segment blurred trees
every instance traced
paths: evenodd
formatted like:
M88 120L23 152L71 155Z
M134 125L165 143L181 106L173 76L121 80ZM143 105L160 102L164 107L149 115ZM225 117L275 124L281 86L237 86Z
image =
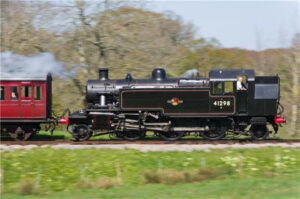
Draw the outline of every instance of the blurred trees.
M294 38L292 42L292 46L288 53L287 58L288 65L290 70L292 74L292 81L291 90L292 98L291 125L290 135L295 136L299 131L300 133L300 124L299 119L300 115L299 111L300 107L299 103L300 99L300 33L299 33L294 36Z
M221 68L255 68L258 75L268 75L279 74L281 78L282 92L282 100L288 112L289 130L293 132L299 131L299 67L299 34L295 36L292 47L288 49L271 49L260 51L255 51L233 48L229 49L221 47L217 40L195 37L195 27L191 24L184 23L179 17L172 13L156 13L143 8L139 2L115 1L104 0L94 1L77 0L73 3L67 2L58 3L56 2L16 1L2 0L1 5L1 51L12 51L19 54L30 55L46 51L54 54L59 61L64 61L67 69L76 72L76 76L72 78L61 79L55 78L53 92L54 96L54 110L59 113L67 106L75 110L83 107L85 84L87 79L97 78L97 69L101 67L109 67L111 78L123 78L129 71L135 77L149 77L152 69L156 67L165 67L169 75L174 77L182 74L188 69L197 69L202 77L206 75L210 69Z
M47 4L33 4L36 6L30 6L33 5L29 2L19 1L14 1L4 0L0 2L1 14L1 51L12 51L16 53L25 55L38 53L48 51L47 46L48 42L56 39L55 35L50 33L43 29L35 29L33 23L34 19L43 14L42 10L47 8Z
M175 16L165 16L162 14L131 7L124 6L115 8L111 4L105 7L104 11L95 14L87 15L85 14L88 7L81 1L77 1L76 8L78 11L79 28L77 28L71 36L73 42L69 45L73 45L77 51L79 60L85 67L83 72L90 76L95 76L95 71L101 67L107 67L111 69L112 77L124 77L129 68L135 70L130 70L134 75L147 76L149 71L153 68L161 65L172 68L182 57L182 49L188 48L192 46L194 41L194 31L192 26L184 24Z

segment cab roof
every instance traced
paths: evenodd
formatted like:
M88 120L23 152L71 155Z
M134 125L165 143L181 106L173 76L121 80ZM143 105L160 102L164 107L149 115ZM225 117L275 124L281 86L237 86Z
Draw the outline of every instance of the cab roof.
M214 69L209 72L209 75L210 81L235 81L237 78L237 76L246 76L248 81L254 81L255 79L255 71L252 69Z

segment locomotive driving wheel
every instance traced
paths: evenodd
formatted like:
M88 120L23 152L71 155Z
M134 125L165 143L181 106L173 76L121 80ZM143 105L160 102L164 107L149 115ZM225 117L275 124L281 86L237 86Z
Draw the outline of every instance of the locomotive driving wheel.
M263 140L267 138L269 134L269 133L268 129L266 125L253 125L250 130L251 138L257 140Z
M226 134L226 129L227 131L226 127L222 126L223 125L212 124L211 126L210 124L210 129L207 131L205 131L200 134L204 139L211 140L218 140L224 138Z
M80 125L73 126L72 131L72 135L75 141L84 141L89 139L92 135L92 130L85 124L78 124Z
M124 139L123 136L124 135L120 132L111 132L113 133L109 133L110 140L111 139L115 139L120 140Z
M135 130L137 131L131 130L133 131L127 131L123 133L123 138L126 140L133 141L143 138L145 136L145 132L143 131L139 131Z
M165 140L170 141L174 141L179 139L185 135L186 134L182 131L171 131L167 132L159 132L159 136Z

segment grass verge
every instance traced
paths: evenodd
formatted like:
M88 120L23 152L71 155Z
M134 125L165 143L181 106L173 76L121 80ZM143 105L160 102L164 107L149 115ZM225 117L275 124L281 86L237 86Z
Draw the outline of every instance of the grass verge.
M228 179L209 181L201 183L193 183L172 185L154 184L133 186L135 185L123 186L105 190L98 189L78 190L56 192L52 192L42 197L44 199L62 199L66 198L79 199L100 199L151 199L155 198L164 199L181 199L185 198L192 199L197 199L201 198L210 199L283 199L296 199L300 197L299 186L299 177L292 176L290 177L260 178L230 179ZM4 198L7 199L38 199L42 196L34 195L30 195L22 196L14 194L6 194Z
M16 192L16 189L25 189L18 194L27 194L26 190L29 189L28 194L36 194L35 190L44 190L42 194L65 191L72 191L80 189L91 191L96 189L101 192L106 189L121 190L125 187L132 187L137 186L142 188L148 184L158 184L179 186L184 184L209 183L226 180L252 180L264 178L271 182L273 179L299 177L300 168L300 148L290 148L268 147L270 148L246 149L234 149L203 151L183 152L143 152L132 150L111 150L107 149L103 150L95 149L74 150L64 149L40 148L29 150L17 150L9 152L2 152L1 157L1 169L3 172L4 194L8 195ZM20 187L23 182L27 182L26 179L31 179L33 183L25 184Z

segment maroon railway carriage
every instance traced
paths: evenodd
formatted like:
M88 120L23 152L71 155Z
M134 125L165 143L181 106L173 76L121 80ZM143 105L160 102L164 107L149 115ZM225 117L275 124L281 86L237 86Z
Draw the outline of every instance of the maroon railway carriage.
M26 140L40 130L40 124L45 123L50 123L52 115L51 117L52 110L51 106L52 102L52 78L50 74L46 76L41 78L28 78L6 77L0 77L0 114L1 134L7 133L13 138L17 140Z

